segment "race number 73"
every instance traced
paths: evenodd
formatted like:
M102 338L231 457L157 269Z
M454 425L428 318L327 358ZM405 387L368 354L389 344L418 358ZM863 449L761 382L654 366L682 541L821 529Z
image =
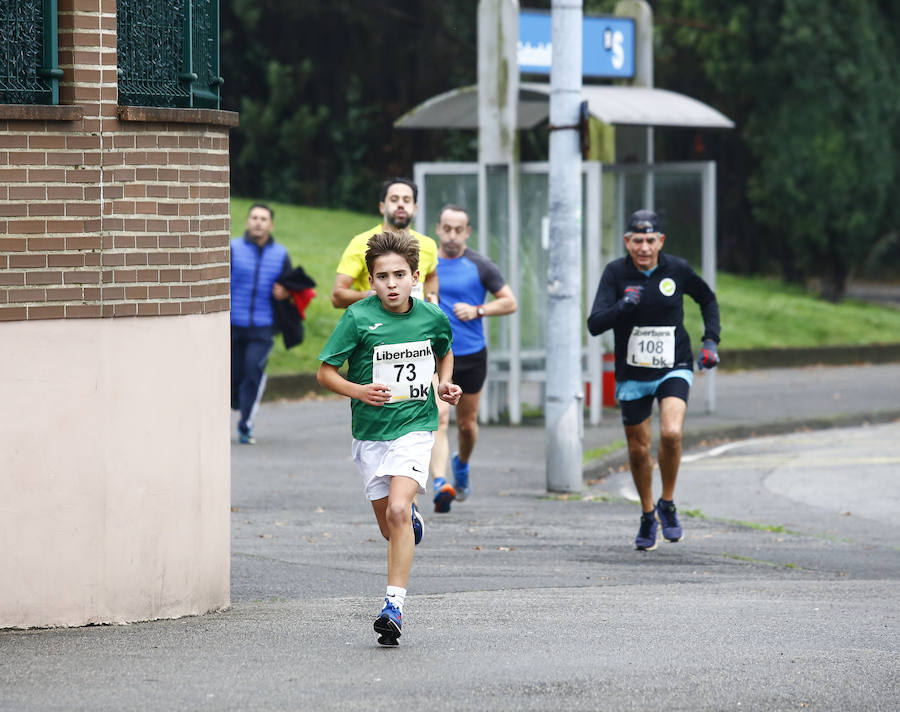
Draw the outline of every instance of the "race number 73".
M373 347L373 382L383 383L391 387L390 403L406 400L427 400L435 367L434 356L430 341L408 342L396 344L384 344Z
M416 374L415 363L409 362L411 363L400 363L394 364L396 371L396 382L401 382L404 378L404 373L406 373L405 380L410 381L416 381Z
M670 368L674 366L675 326L658 326L642 327L634 326L629 337L626 360L629 365L638 367L655 368Z

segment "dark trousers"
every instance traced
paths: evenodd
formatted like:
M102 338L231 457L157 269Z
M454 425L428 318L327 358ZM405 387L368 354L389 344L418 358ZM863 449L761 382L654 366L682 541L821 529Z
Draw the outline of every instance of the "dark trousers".
M231 325L231 408L240 411L239 432L246 433L252 429L253 420L265 387L265 369L269 354L272 348L274 334L273 327L243 327Z

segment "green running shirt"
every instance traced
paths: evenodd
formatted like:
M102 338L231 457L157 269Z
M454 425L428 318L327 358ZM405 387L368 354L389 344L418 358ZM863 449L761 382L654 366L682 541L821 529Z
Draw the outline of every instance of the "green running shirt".
M376 294L350 305L345 311L318 357L319 360L339 368L348 361L347 380L359 384L373 383L373 364L377 364L381 375L380 380L390 386L397 401L380 406L372 406L351 398L351 425L353 437L360 440L393 440L414 431L435 431L438 427L438 412L431 382L435 367L434 356L443 357L449 352L453 340L449 320L438 306L416 299L412 299L412 307L407 313L397 314L385 310Z

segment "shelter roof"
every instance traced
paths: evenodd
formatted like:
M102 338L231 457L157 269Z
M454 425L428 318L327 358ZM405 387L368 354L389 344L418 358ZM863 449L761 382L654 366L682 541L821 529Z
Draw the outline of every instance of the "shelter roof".
M723 128L734 128L734 123L728 117L706 104L683 94L662 89L626 86L584 85L582 89L583 100L587 101L590 113L604 123L618 125ZM469 85L432 97L394 121L397 128L445 129L478 129L478 85ZM548 119L551 88L547 83L523 82L520 86L516 128L529 129Z

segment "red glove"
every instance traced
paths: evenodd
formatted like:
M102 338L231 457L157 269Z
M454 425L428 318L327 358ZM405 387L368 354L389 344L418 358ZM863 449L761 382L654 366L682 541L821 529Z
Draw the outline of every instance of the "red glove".
M640 301L643 290L642 284L637 286L629 286L625 288L623 299L622 297L623 308L630 310L634 308Z
M699 370L708 369L712 369L719 363L720 359L717 350L717 343L711 339L703 340L703 344L697 361Z

